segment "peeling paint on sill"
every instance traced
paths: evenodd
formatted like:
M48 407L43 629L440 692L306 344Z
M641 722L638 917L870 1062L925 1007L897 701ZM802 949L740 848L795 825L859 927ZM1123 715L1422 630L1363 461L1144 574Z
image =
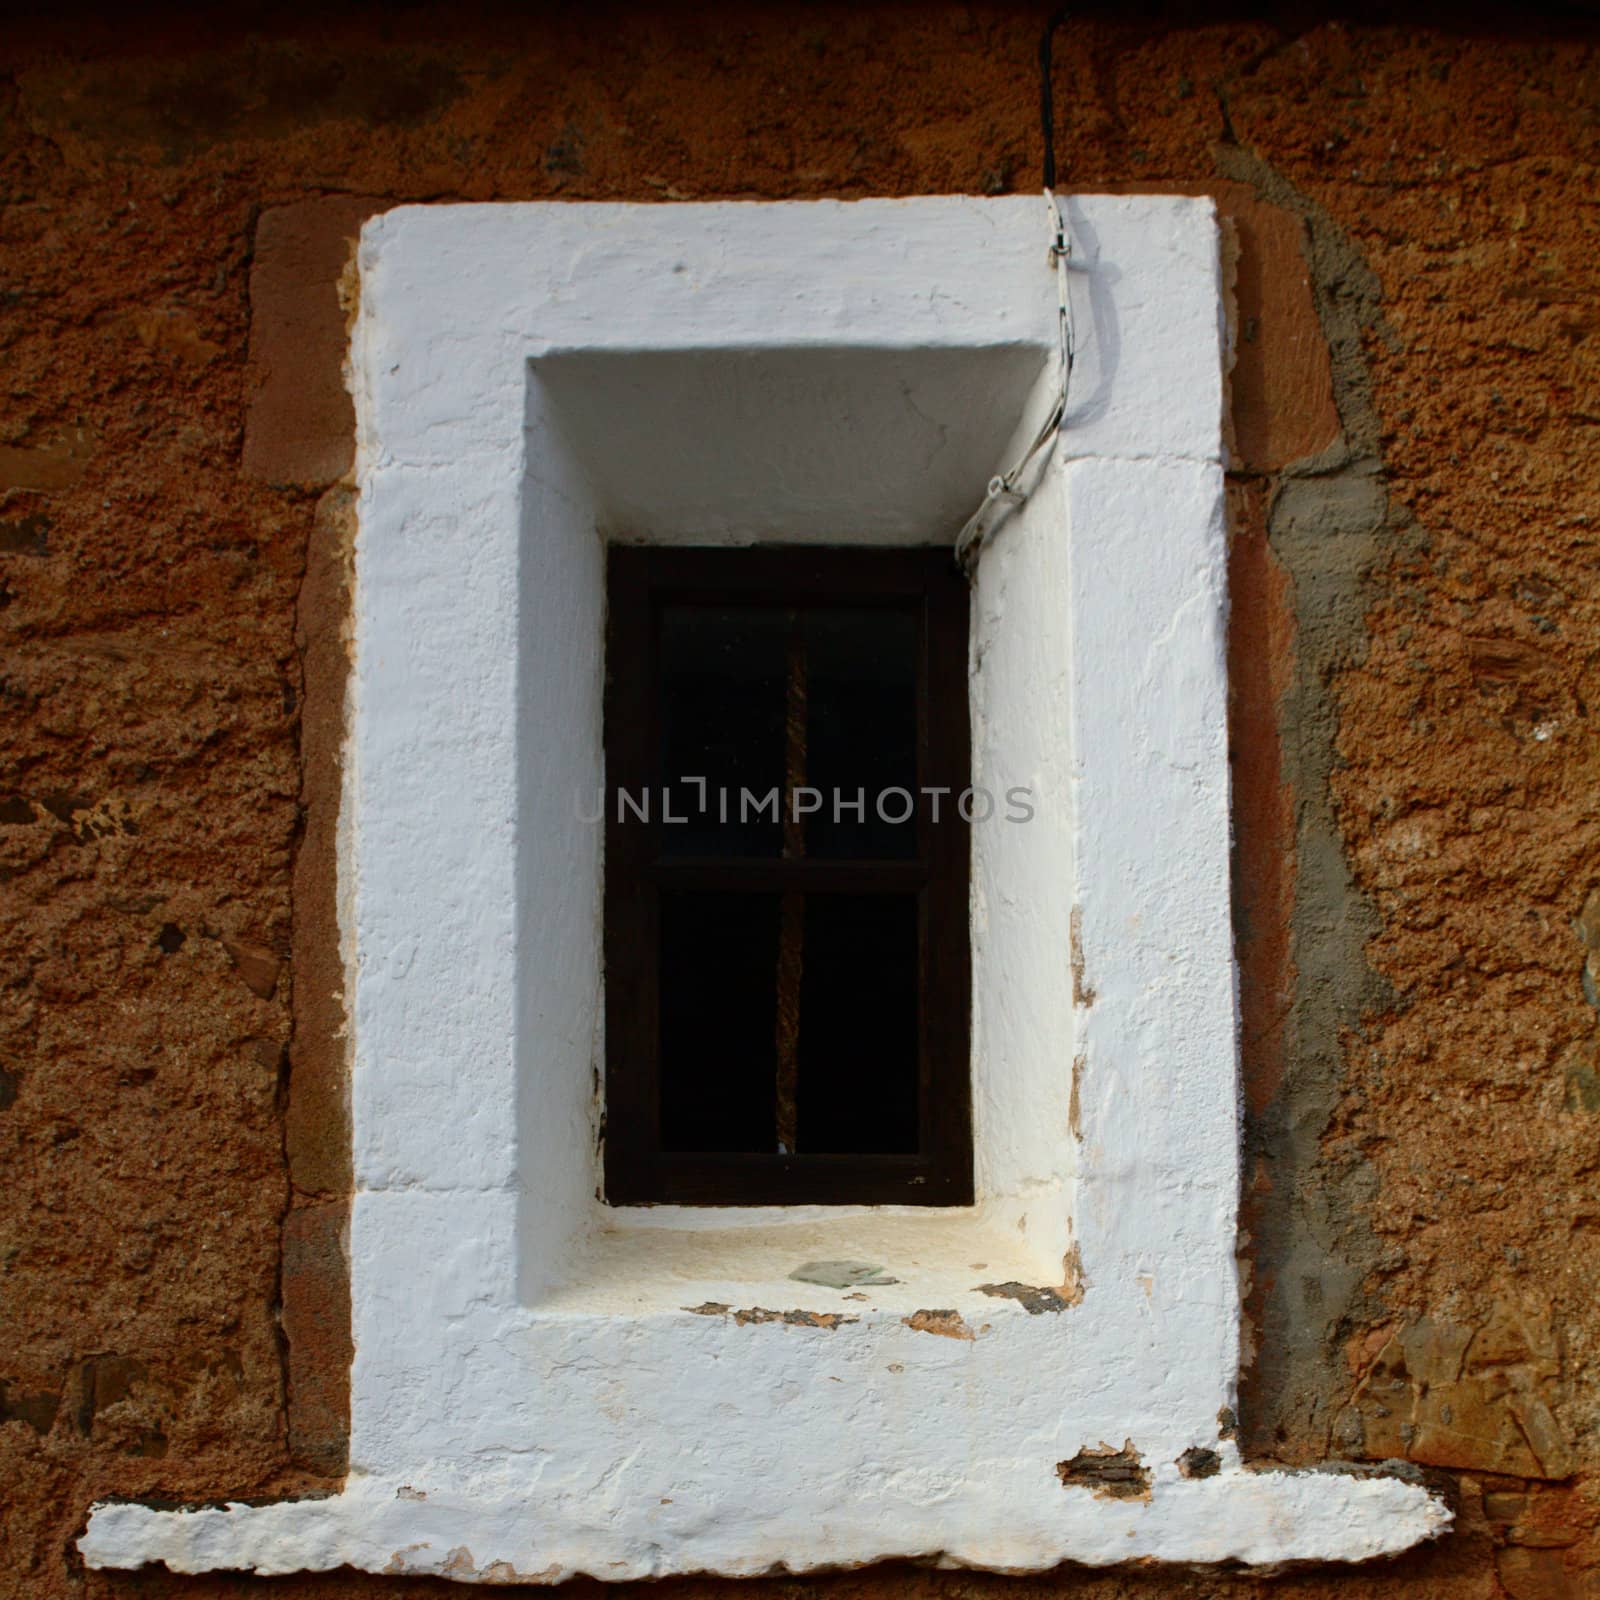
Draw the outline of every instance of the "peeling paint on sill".
M801 1309L782 1311L758 1307L734 1310L726 1303L708 1301L697 1306L683 1307L690 1314L713 1316L731 1316L737 1326L777 1323L792 1326L819 1328L831 1331L841 1326L859 1321L858 1317L837 1313L817 1312Z
M966 1341L974 1341L976 1334L955 1309L922 1309L902 1319L903 1325L914 1330Z
M1222 1464L1217 1450L1199 1446L1192 1446L1178 1457L1177 1464L1181 1476L1186 1479L1202 1479L1216 1476Z
M494 1560L479 1568L469 1547L463 1545L452 1548L447 1555L439 1576L458 1581L496 1585L548 1583L559 1581L563 1571L558 1563L536 1571L519 1571L508 1561ZM401 1567L396 1572L405 1572L407 1568Z
M1074 1302L1064 1298L1058 1290L1042 1286L1029 1285L1014 1281L979 1285L979 1292L995 1298L1008 1298L1018 1301L1031 1316L1046 1312L1058 1313Z
M1105 1443L1080 1450L1076 1456L1056 1464L1056 1472L1064 1487L1088 1487L1100 1498L1124 1500L1148 1499L1150 1492L1150 1477L1132 1443L1129 1439L1120 1450Z

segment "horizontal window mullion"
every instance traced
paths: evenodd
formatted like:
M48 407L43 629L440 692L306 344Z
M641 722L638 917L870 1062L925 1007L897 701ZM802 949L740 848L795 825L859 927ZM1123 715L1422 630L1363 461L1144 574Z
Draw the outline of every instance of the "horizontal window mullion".
M648 863L638 869L645 881L662 888L729 892L874 893L915 893L927 885L930 875L928 864L918 860L730 857L726 858L670 858Z

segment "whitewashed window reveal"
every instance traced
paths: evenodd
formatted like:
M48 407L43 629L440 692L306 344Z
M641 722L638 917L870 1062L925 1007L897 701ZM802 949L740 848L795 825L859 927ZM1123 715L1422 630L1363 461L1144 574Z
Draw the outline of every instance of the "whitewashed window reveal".
M610 1209L599 1200L602 832L583 820L601 781L603 542L920 544L953 539L989 480L1033 435L1056 393L1056 289L1039 198L650 206L527 204L400 208L366 225L351 365L359 419L360 522L341 883L350 998L355 1155L351 1473L336 1498L176 1512L99 1505L80 1546L91 1566L363 1570L496 1581L791 1571L901 1557L1013 1572L1075 1562L1355 1560L1402 1549L1447 1527L1450 1513L1420 1486L1394 1478L1245 1470L1230 1432L1238 1358L1236 1016L1229 910L1218 236L1207 200L1092 196L1067 200L1079 357L1064 434L978 568L970 656L974 783L1034 792L1033 820L973 827L973 1069L977 1202L972 1208ZM822 1258L878 1262L897 1283L837 1291L788 1276Z

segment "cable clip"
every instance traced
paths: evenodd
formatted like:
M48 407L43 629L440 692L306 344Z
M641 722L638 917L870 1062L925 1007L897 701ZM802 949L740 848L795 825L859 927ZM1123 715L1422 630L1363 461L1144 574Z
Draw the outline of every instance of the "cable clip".
M963 527L956 541L955 554L958 563L970 574L978 552L993 531L1016 509L1025 503L1027 496L1014 487L1014 473L991 477L985 498Z
M1071 246L1059 205L1053 191L1046 189L1044 195L1050 214L1051 239L1048 249L1050 264L1053 269L1063 267L1071 258Z

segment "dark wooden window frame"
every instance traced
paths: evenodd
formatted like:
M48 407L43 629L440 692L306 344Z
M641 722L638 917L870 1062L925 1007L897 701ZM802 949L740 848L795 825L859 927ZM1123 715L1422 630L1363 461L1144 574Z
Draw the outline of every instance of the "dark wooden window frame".
M783 547L727 549L612 546L609 552L605 724L607 777L604 917L607 1055L603 1144L606 1198L610 1204L971 1204L973 1197L970 1065L969 832L955 801L971 780L968 693L968 588L946 547L902 549ZM665 887L740 892L796 890L808 894L916 891L919 911L919 1151L895 1155L681 1153L662 1150L659 1135L658 895ZM918 616L918 784L949 786L934 824L932 800L918 794L916 859L863 860L760 858L662 859L655 824L618 823L617 791L660 790L657 646L660 609L667 603L895 608Z

